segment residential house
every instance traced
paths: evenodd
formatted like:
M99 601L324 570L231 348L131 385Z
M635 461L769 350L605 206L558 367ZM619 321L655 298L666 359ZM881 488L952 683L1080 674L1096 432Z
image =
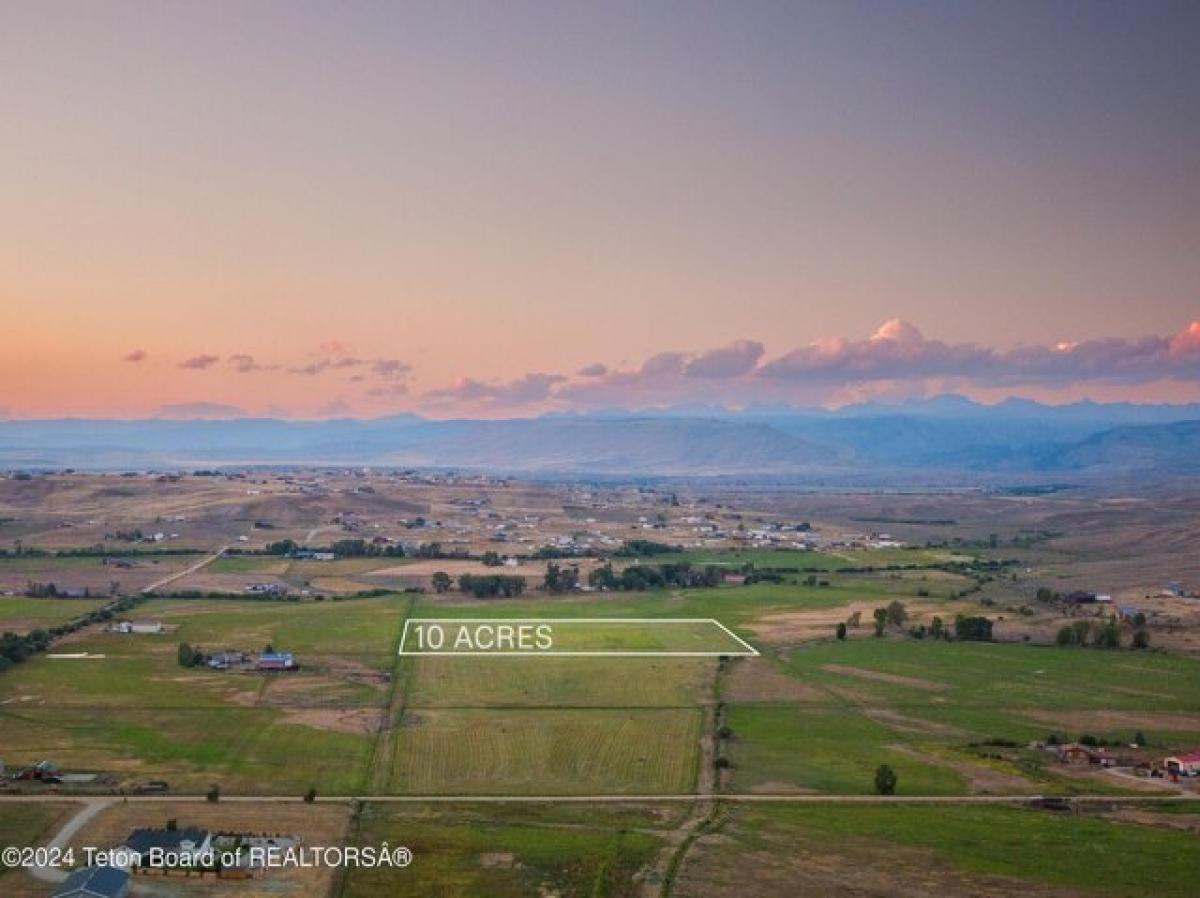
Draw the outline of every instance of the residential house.
M212 850L212 837L208 831L193 827L179 829L135 829L121 847L127 850L133 857L135 866L148 865L156 854L163 854L181 858L197 858Z
M262 671L291 671L297 669L297 665L292 653L263 653L259 658L256 665L256 669Z
M212 654L207 663L210 668L217 670L223 670L233 666L240 665L246 663L248 659L244 652L236 651L227 651L229 650Z

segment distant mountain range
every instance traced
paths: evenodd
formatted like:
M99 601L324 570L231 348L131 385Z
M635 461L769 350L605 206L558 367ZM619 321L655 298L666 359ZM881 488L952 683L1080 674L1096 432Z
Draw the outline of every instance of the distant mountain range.
M1200 474L1200 405L1075 404L1055 407L1019 399L988 406L957 396L943 396L897 406L859 405L835 410L764 407L735 412L720 408L678 407L647 412L613 411L509 420L431 420L408 414L369 420L294 421L244 418L216 420L52 420L0 421L0 469L41 469L71 467L84 469L185 468L209 466L330 464L444 468L546 476L660 477L766 477L827 482L911 479L979 482L992 478L1069 476L1081 478L1124 476L1162 478Z

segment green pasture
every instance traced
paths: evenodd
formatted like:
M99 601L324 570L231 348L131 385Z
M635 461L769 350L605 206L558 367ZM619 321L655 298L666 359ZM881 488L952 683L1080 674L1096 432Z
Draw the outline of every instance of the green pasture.
M437 895L443 898L473 898L482 894L494 898L523 898L530 895L582 895L609 898L635 898L640 892L635 875L653 859L661 844L659 836L650 830L661 825L658 815L603 807L542 806L488 807L466 806L423 811L369 804L363 812L359 831L363 844L402 844L411 848L418 861L402 872L359 868L349 872L343 898L384 898Z
M730 823L722 831L734 844L723 848L724 859L736 858L744 848L756 848L766 836L783 840L802 852L821 854L827 859L845 856L850 864L859 853L885 858L892 847L925 851L940 865L968 874L1006 877L1045 887L1073 890L1083 894L1109 896L1184 898L1195 895L1200 872L1200 839L1196 834L1108 820L1001 806L850 806L814 805L800 807L776 806L737 807L730 811ZM922 879L936 881L938 870L926 864Z
M337 732L289 720L288 712L273 708L121 709L119 713L83 709L4 707L0 711L6 764L17 766L48 759L69 770L115 772L128 777L168 780L175 791L202 791L215 782L229 793L274 794L299 794L313 784L326 793L353 793L363 786L372 740L369 734Z
M154 618L178 627L174 639L213 650L231 648L257 651L269 644L278 650L313 656L345 655L358 657L390 669L410 599L402 596L384 596L368 599L287 602L243 600L154 600L138 608L138 617Z
M54 824L75 808L67 803L58 804L46 803L20 803L6 802L0 809L0 847L25 847L38 844L51 832ZM7 874L18 875L0 860L0 879Z
M407 703L412 708L496 707L693 707L710 694L717 660L690 658L496 657L480 656L467 658L425 657L408 659L414 668L407 685Z
M694 786L702 714L699 709L590 708L435 709L417 708L406 712L393 765L390 792L424 794L643 794L687 792Z
M403 645L405 653L441 651L459 653L486 651L534 654L542 652L682 653L739 654L752 650L712 620L687 618L633 619L543 617L492 621L488 619L415 619L409 623Z
M885 568L892 566L932 567L947 563L972 561L972 556L948 551L914 547L908 548L852 549L834 551L813 551L797 549L751 549L741 550L693 549L646 557L646 563L686 561L699 565L713 564L738 569L748 564L759 570L771 569L802 573L819 572L833 572L853 567Z
M968 790L963 776L896 750L895 746L909 741L902 734L849 709L817 709L807 706L773 705L744 705L731 708L726 719L734 734L726 752L733 763L732 791L817 791L844 794L861 794L874 792L873 775L878 764L888 763L898 774L901 794L960 794Z
M731 789L785 791L796 789L852 793L873 791L873 770L885 762L899 773L899 794L949 794L971 791L970 773L986 774L981 765L1054 791L1122 792L1122 781L1081 781L1070 778L1050 756L1034 750L1018 754L1012 762L983 759L968 743L999 739L1023 745L1057 731L1066 740L1088 733L1123 745L1139 731L1162 750L1187 748L1200 738L1190 720L1200 720L1200 660L1168 654L1075 650L1021 645L864 638L843 642L818 643L789 650L783 663L764 658L735 664L774 665L807 689L805 700L731 703L726 717L733 734L724 749L732 763ZM990 788L1018 789L1018 782L1010 779Z
M45 629L68 622L106 604L110 600L104 599L36 599L17 597L0 597L0 633L9 630L23 632L39 628Z

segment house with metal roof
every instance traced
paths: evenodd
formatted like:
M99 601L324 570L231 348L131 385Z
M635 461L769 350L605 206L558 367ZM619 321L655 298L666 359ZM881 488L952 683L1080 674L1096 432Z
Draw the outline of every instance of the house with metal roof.
M192 858L200 856L210 851L212 846L212 837L208 831L193 827L178 829L135 829L125 841L123 847L137 858L137 866L153 863L156 856L170 856L174 858Z
M284 670L296 670L297 664L293 654L288 652L265 652L260 655L255 668L261 671Z

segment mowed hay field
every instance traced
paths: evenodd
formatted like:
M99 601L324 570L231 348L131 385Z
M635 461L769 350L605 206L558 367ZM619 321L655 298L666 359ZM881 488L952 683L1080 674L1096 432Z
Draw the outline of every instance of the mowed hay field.
M999 806L741 806L726 809L717 837L700 839L692 848L672 894L685 898L733 898L749 894L766 898L868 895L936 895L945 898L1033 898L1072 895L1180 898L1194 897L1200 870L1200 836L1154 825L1122 823L1111 819Z
M391 791L420 794L526 794L537 795L685 793L693 787L702 718L701 709L512 709L423 709L406 712L392 774Z
M705 703L711 703L717 664L716 658L628 657L415 657L402 659L404 702L391 768L389 791L422 794L659 794L691 791L696 780Z

